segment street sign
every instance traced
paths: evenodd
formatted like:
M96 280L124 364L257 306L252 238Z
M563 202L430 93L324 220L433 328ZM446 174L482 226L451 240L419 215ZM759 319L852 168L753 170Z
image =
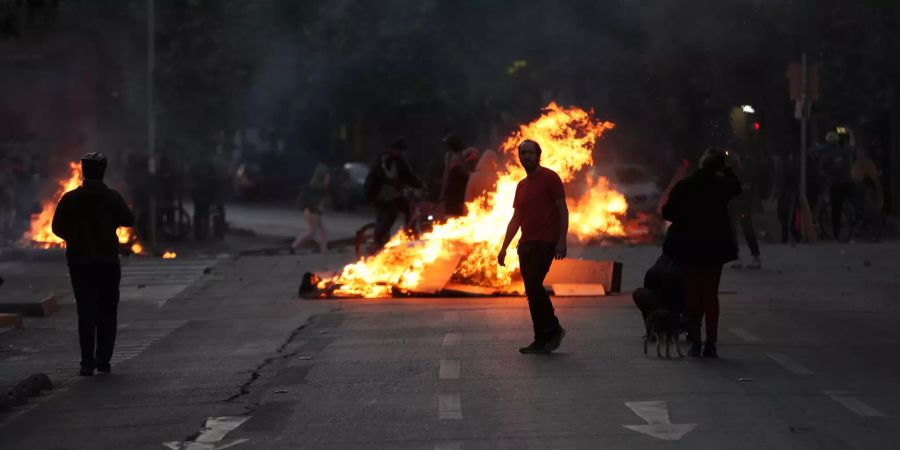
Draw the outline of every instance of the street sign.
M786 75L789 81L789 94L791 100L800 100L802 95L801 63L790 63ZM807 70L807 91L808 98L814 101L819 100L819 92L818 69L817 64L810 64Z

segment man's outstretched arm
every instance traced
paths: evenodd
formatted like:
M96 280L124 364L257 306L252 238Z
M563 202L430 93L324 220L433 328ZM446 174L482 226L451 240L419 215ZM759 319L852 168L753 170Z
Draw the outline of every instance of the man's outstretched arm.
M569 220L569 215L565 197L560 197L555 200L556 205L559 217L560 233L554 255L555 259L560 260L565 258L567 254L567 245L566 241L568 232Z
M504 240L499 253L498 254L498 264L501 266L505 266L505 260L508 247L513 239L516 235L521 225L521 216L519 210L515 208L513 216L508 224Z

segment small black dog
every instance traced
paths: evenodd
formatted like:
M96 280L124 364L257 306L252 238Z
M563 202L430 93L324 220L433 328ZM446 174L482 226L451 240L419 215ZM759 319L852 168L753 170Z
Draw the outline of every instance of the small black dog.
M681 350L678 340L678 335L684 332L684 324L680 315L663 309L658 309L649 314L645 322L646 328L646 334L644 337L644 354L646 355L648 351L648 342L655 337L656 343L656 352L658 357L662 357L660 345L665 342L665 354L666 358L671 358L670 346L674 345L679 358L684 356Z

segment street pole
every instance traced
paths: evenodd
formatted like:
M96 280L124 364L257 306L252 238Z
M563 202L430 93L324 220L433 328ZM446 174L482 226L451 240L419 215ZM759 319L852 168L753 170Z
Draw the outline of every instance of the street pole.
M807 196L807 181L808 167L807 163L808 143L808 118L810 111L808 66L806 52L801 54L800 75L800 90L799 101L801 126L800 153L800 187L799 198L802 214L802 233L806 242L815 242L818 238L814 224L812 209Z
M801 54L800 81L800 106L801 124L800 163L801 172L800 176L801 184L800 188L801 190L800 195L805 203L807 200L807 110L808 112L807 104L808 100L807 95L807 56L805 52Z
M155 248L156 244L156 197L155 193L156 153L155 139L154 88L155 42L155 0L148 0L147 8L148 12L147 29L147 124L148 140L147 144L148 158L148 170L151 180L149 214L149 227L151 248Z

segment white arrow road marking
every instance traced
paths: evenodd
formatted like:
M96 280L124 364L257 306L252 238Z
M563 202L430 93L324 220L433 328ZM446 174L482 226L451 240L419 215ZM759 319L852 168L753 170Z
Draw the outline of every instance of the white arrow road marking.
M248 441L250 439L239 439L227 444L218 447L216 443L220 442L229 432L237 428L249 418L249 416L227 416L225 417L212 417L207 419L198 436L192 441L175 441L163 443L163 445L173 450L222 450Z
M641 402L626 402L625 405L649 424L645 425L623 425L625 428L663 440L679 440L695 428L698 424L671 424L666 401L643 401Z
M249 441L249 439L239 439L221 446L216 446L216 444L208 443L186 442L172 442L164 443L165 446L173 450L222 450L233 447L242 443Z

